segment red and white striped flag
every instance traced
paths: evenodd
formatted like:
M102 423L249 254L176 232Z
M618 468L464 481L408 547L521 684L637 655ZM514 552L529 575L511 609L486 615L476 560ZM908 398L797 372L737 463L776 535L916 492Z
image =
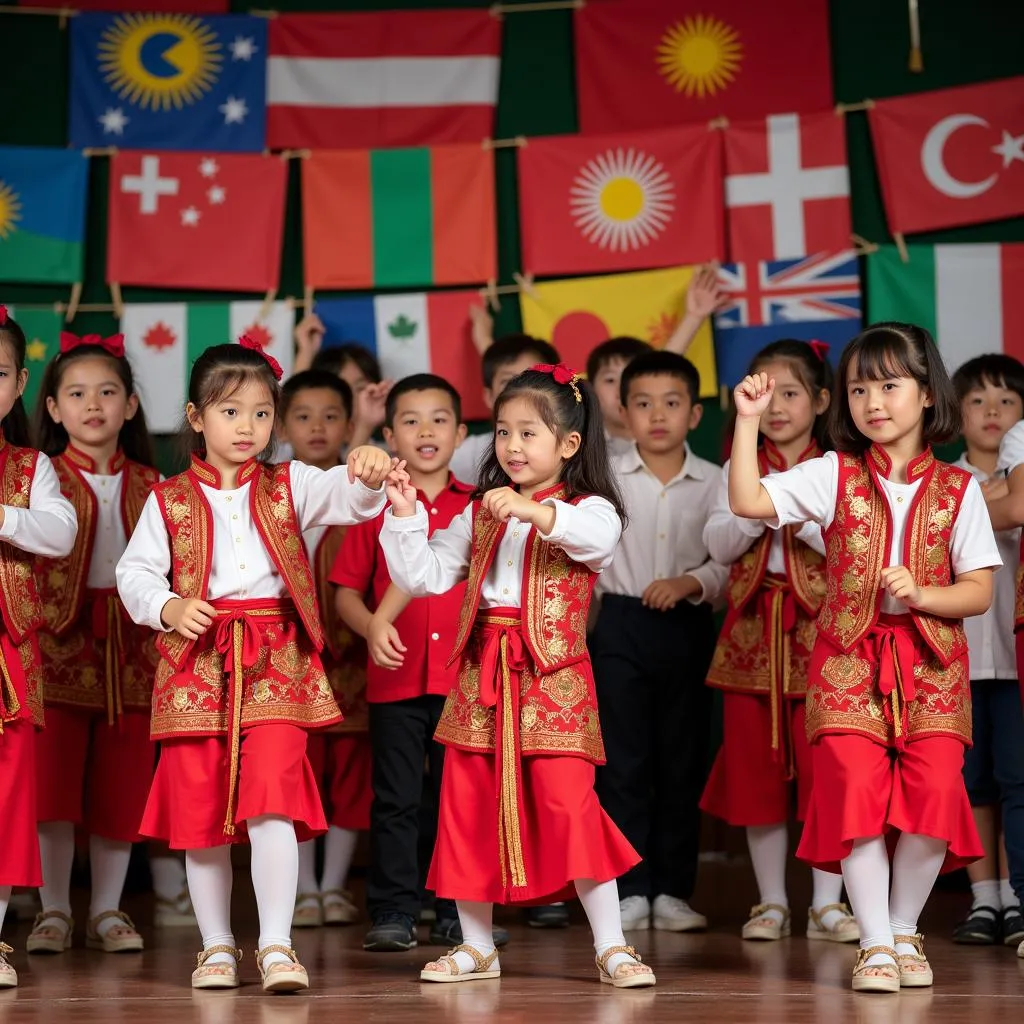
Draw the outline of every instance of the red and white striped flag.
M431 10L376 13L281 15L270 24L267 99L267 145L272 148L387 148L482 140L492 135L500 72L500 22L486 10Z

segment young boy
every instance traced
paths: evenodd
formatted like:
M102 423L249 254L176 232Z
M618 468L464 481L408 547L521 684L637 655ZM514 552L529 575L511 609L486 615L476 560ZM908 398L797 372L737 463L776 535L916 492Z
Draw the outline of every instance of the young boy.
M293 927L311 927L354 923L359 914L345 885L360 831L369 829L370 791L370 752L365 694L365 647L340 620L335 607L334 589L328 578L347 527L315 527L306 531L303 538L314 573L320 609L325 621L326 646L321 659L345 719L339 725L309 736L308 753L328 814L329 830L324 840L323 872L319 883L315 873L315 839L299 844L300 869ZM279 436L290 445L297 460L326 470L338 464L340 453L351 437L353 394L347 382L330 371L312 369L295 374L283 386Z
M692 453L685 439L700 421L699 374L691 362L676 353L652 351L635 357L622 372L620 395L624 421L636 443L632 450L612 458L612 467L625 501L629 520L613 562L600 578L601 612L589 640L608 764L597 770L597 790L603 806L644 860L618 882L623 929L647 928L652 918L655 928L674 931L700 930L708 921L688 905L695 883L699 834L699 799L704 785L710 705L705 679L713 652L716 632L711 605L723 589L729 570L710 561L702 536L722 470Z
M967 916L954 930L954 942L987 946L1001 941L1015 947L1024 940L1024 925L1020 905L1020 883L1024 877L1024 727L1013 639L1016 566L1019 559L1020 529L1008 529L995 534L1004 569L995 575L992 607L984 615L965 619L970 653L973 746L965 751L963 775L986 857L967 866L974 900ZM995 353L967 361L952 377L961 405L966 452L956 463L984 483L996 477L1001 441L1024 416L1024 365L1011 357ZM1017 894L1010 882L1011 876L1017 883Z

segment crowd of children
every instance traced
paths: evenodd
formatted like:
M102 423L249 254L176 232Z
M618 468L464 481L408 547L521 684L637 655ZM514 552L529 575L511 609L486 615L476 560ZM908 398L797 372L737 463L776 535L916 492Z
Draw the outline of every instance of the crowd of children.
M724 468L695 455L686 439L702 418L700 375L683 353L721 297L713 267L695 276L680 324L662 351L633 338L613 338L592 351L584 375L562 364L552 345L522 334L495 339L482 309L472 318L492 430L467 437L458 391L434 373L388 381L360 346L322 347L324 325L309 315L296 327L296 373L282 385L280 367L249 338L208 349L192 366L182 431L190 463L181 475L161 479L122 339L65 335L43 378L33 431L23 407L25 334L0 306L0 807L0 927L14 887L38 888L41 905L26 951L58 954L72 946L71 881L77 834L87 836L91 879L86 945L110 953L142 950L143 939L120 905L133 843L147 839L162 913L197 923L202 941L191 986L237 988L242 952L231 925L232 845L247 840L259 923L255 960L265 991L299 991L310 981L291 944L292 928L356 923L362 914L347 882L361 833L369 833L365 950L410 950L422 919L448 953L423 967L424 983L498 979L506 933L491 920L494 903L521 906L534 926L567 925L566 899L578 898L592 930L598 979L619 989L655 985L655 974L624 934L649 927L683 933L708 927L691 902L696 887L701 811L744 828L759 896L741 938L773 941L792 934L786 882L791 816L802 824L796 855L812 868L807 938L858 944L853 989L884 992L933 984L917 922L940 871L967 865L974 899L955 942L1024 944L1024 729L1014 631L1024 623L1024 589L1016 574L1024 503L1024 366L1007 356L980 356L949 376L927 331L897 322L869 326L842 353L834 379L828 346L781 339L758 353L735 392ZM715 690L721 693L722 745L709 766ZM0 942L0 988L18 985L10 947ZM962 433L967 450L955 466L932 453Z

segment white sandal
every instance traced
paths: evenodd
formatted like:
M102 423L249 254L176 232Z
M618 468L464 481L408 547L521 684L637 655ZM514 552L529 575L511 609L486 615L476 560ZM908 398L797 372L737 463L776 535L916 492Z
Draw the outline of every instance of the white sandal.
M322 892L323 916L323 923L328 926L353 924L359 920L360 914L359 908L355 904L349 891L341 889L334 889Z
M226 944L217 944L197 954L197 965L191 976L191 985L193 989L227 989L238 988L240 983L237 964L242 957L242 951ZM218 953L226 953L234 957L234 963L228 964L223 963L207 964L209 958Z
M263 990L272 993L284 993L307 989L309 985L308 974L305 968L298 960L295 950L283 945L273 944L256 951L256 962L261 976ZM272 952L281 953L288 957L289 963L273 963L264 969L263 962L267 954Z
M912 935L894 935L894 944L906 944L911 945L917 950L913 954L903 954L897 953L896 959L899 970L900 986L908 988L925 987L931 987L934 982L934 975L928 960L923 951L923 935L919 933ZM915 970L910 970L910 966L917 966L923 969Z
M892 947L882 945L859 950L852 977L852 988L854 992L877 993L898 993L901 986L896 950ZM866 961L876 954L885 955L893 962L868 965ZM868 971L883 972L879 974L868 974Z
M486 956L469 944L460 944L439 959L429 962L421 972L420 977L421 981L441 983L460 983L466 981L500 979L500 969L491 969L498 956L498 952L496 948ZM467 971L462 970L455 958L455 954L460 952L469 955L474 962L473 968ZM430 970L431 965L437 965L442 970Z
M819 940L843 943L857 942L860 938L859 926L846 903L835 903L823 906L819 911L812 907L808 911L807 938L811 940ZM832 911L837 911L841 916L830 928L824 924L823 918Z
M108 910L87 921L86 947L109 953L142 952L145 943L127 913L117 910ZM98 924L114 918L119 922L110 927L105 933L101 934L97 931Z
M320 893L298 893L296 898L292 921L292 928L313 928L322 926L324 922L323 906Z
M600 982L618 988L650 987L656 985L656 978L652 968L642 962L639 952L632 946L613 946L600 955L595 957ZM617 954L625 954L633 960L633 964L619 964L613 972L609 972L607 965L610 958Z
M7 988L13 988L18 986L18 976L16 970L7 960L7 955L13 952L13 948L5 943L0 942L0 989Z
M26 941L26 951L31 954L43 953L52 954L61 953L71 947L74 922L70 916L58 910L45 910L37 914L31 931Z
M754 906L751 910L749 918L741 930L741 938L748 941L776 941L791 935L791 916L788 908L779 904L769 903L763 903ZM783 915L781 922L766 914L771 911L775 911Z

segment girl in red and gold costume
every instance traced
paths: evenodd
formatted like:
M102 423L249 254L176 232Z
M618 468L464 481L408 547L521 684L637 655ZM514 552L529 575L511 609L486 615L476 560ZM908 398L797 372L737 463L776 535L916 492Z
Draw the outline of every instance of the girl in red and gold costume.
M59 480L48 457L29 446L29 423L21 397L27 381L25 333L0 304L0 542L0 658L0 924L2 928L13 886L40 886L42 881L36 820L36 730L43 726L43 673L37 636L44 623L41 599L36 586L35 555L61 559L71 552L78 527L74 509L61 493ZM0 989L18 985L17 973L6 959L12 948L0 940Z
M960 412L956 395L931 336L922 327L882 322L866 329L843 352L829 421L830 438L836 450L777 474L762 475L756 452L761 418L771 406L777 382L763 370L745 378L735 390L737 413L729 477L729 502L734 514L780 526L815 521L823 527L826 553L825 587L809 669L805 716L815 778L798 855L817 867L842 871L862 937L852 980L854 990L880 992L932 985L933 978L916 925L939 872L977 859L982 854L962 776L964 746L971 742L970 694L964 617L984 613L992 598L992 573L1001 563L981 490L968 472L936 460L930 445L951 441L959 432ZM893 840L892 866L886 840Z
M622 988L654 985L654 973L623 940L616 880L640 858L602 810L593 789L595 766L604 760L593 677L586 645L587 614L596 577L611 561L622 529L623 507L610 473L599 405L590 387L565 366L537 366L512 379L494 404L495 438L482 469L480 487L466 511L428 539L428 517L402 466L391 472L387 489L392 508L384 517L381 542L393 582L414 597L442 593L467 579L467 592L451 661L460 660L458 684L449 697L434 738L447 746L436 844L427 884L440 897L456 900L464 942L421 972L422 981L460 982L501 976L492 934L492 903L548 904L578 893L593 931L600 980Z
M763 523L734 516L728 507L728 462L724 468L716 504L703 532L712 559L731 568L727 589L728 611L708 676L708 685L723 691L723 740L701 802L702 810L744 829L760 897L741 933L745 940L778 940L792 932L786 885L789 813L795 796L797 820L805 820L813 773L803 718L808 665L816 635L815 621L825 592L824 548L820 528L815 522L770 532ZM757 353L747 373L766 372L776 383L772 399L760 422L758 468L762 477L821 456L827 446L824 416L830 400L833 379L824 343L780 339ZM858 941L857 923L841 900L842 876L815 868L807 937L843 942Z
M265 991L306 989L309 977L291 948L290 929L298 875L298 841L325 832L327 825L306 751L307 731L336 724L342 718L319 657L324 640L313 575L302 541L303 531L317 525L345 525L374 517L384 505L383 480L393 461L377 448L356 448L345 465L326 471L294 462L272 466L258 459L270 449L282 370L245 336L239 344L209 348L193 364L185 413L194 451L189 470L155 486L117 569L117 587L132 619L159 631L157 645L162 657L154 682L151 733L163 746L140 831L186 851L186 872L204 946L191 980L194 988L237 988L239 951L230 927L231 844L248 835L260 930L256 959Z
M60 953L72 944L70 891L77 825L89 836L91 895L86 945L114 953L142 950L144 940L119 907L133 844L137 839L155 764L155 746L149 735L150 697L158 659L152 630L132 624L116 591L115 569L154 485L160 480L150 439L121 334L108 338L61 333L59 354L48 364L41 385L36 421L38 446L53 460L63 494L75 508L79 526L75 546L67 557L37 564L37 577L46 625L39 637L43 660L46 727L37 744L39 838L44 882L40 890L42 909L26 942L29 953Z

